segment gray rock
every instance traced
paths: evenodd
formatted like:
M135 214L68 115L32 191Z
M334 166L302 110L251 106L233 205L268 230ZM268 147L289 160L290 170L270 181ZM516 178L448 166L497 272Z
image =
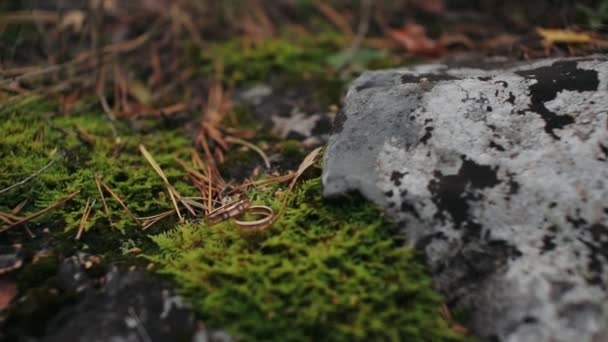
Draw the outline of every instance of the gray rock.
M75 305L64 308L47 325L48 335L40 340L45 342L64 341L84 341L91 342L102 341L125 342L184 341L193 340L197 328L192 310L182 299L160 281L151 278L142 271L127 272L118 270L115 266L111 266L103 278L102 286L94 288L95 280L88 277L83 268L79 267L82 256L67 258L61 265L59 278L65 290L81 292L82 296Z
M472 313L472 330L483 338L504 341L603 341L608 334L608 141L608 57L593 56L588 58L547 60L495 69L447 66L440 64L365 73L353 83L347 94L343 111L337 116L324 159L323 181L325 196L334 196L354 189L385 208L403 229L409 244L423 250L437 286L452 305L468 307Z

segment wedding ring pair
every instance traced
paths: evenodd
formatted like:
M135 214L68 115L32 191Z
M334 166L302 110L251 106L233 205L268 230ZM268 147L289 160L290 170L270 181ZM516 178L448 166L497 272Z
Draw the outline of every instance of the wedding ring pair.
M267 206L261 205L251 205L247 199L240 199L228 203L210 212L205 219L205 222L209 225L213 225L232 218L237 225L242 228L248 230L253 230L262 229L268 226L272 221L274 214L273 209ZM240 220L238 219L246 214L247 213L261 217L257 220L249 221Z

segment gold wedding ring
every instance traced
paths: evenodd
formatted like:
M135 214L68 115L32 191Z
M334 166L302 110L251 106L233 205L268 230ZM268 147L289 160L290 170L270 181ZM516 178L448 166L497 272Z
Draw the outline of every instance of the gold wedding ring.
M235 217L238 217L247 213L258 216L261 216L261 218L256 220L250 221L244 221L238 220L234 218L234 222L240 227L246 230L259 230L263 229L267 227L271 224L273 219L274 213L273 209L267 206L259 205L252 205L247 208L243 211L241 215L236 215Z
M217 224L230 218L241 215L249 206L249 201L246 199L240 199L235 201L228 203L216 209L209 213L205 219L205 222L209 225Z

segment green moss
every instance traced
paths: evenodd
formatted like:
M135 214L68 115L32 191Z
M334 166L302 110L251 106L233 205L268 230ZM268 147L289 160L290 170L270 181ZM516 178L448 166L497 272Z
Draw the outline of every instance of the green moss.
M286 140L280 144L280 150L279 150L282 156L290 158L296 158L302 160L304 156L305 156L301 145L299 141L295 140Z
M201 58L202 71L206 74L213 74L217 72L217 68L220 64L223 74L223 80L227 85L233 86L258 81L266 81L273 75L279 73L299 79L309 79L315 76L328 72L326 58L344 45L344 39L338 35L332 34L325 34L314 38L293 34L287 34L282 38L264 40L255 44L247 43L239 39L235 39L220 43L212 44L202 51Z
M223 328L238 338L245 340L285 341L318 340L347 341L353 340L460 341L464 339L450 330L439 315L441 299L431 288L431 281L411 250L400 246L392 237L391 225L379 210L358 197L331 203L322 202L320 178L315 178L305 182L292 198L286 212L274 226L264 232L244 233L228 221L208 228L203 224L184 224L169 232L154 236L153 240L159 245L160 253L149 257L159 265L160 272L172 276L181 287L181 291L193 304L198 315L207 325ZM254 202L269 205L278 210L281 202L273 196L275 189L253 190L249 195Z
M140 228L106 192L105 196L111 212L112 226L103 208L94 176L99 174L135 215L144 216L155 214L172 208L163 183L144 159L138 149L140 143L144 144L162 168L170 181L183 195L194 195L195 191L189 184L184 172L173 159L177 156L186 159L190 154L192 145L186 134L177 130L155 126L147 133L130 131L125 124L117 123L114 130L105 115L97 112L86 112L65 116L49 114L58 107L53 102L30 98L22 102L0 109L0 129L5 136L0 142L0 189L4 189L32 175L50 163L54 163L44 171L22 185L0 195L0 210L9 211L25 200L26 205L20 214L25 216L45 208L74 191L81 191L77 197L36 220L40 224L51 228L59 247L67 252L88 246L91 252L103 255L122 257L120 249L122 239L130 238L140 247L152 247L147 236L150 232L142 232ZM87 200L95 202L83 236L79 243L74 238ZM82 130L95 139L94 145L84 143L73 133ZM169 219L153 227L152 231L166 229L167 223L175 224Z

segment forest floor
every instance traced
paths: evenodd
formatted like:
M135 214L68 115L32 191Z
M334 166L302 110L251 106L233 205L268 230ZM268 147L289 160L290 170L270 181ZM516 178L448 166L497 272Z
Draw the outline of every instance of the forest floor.
M68 313L91 293L67 286L63 266L69 256L78 256L94 290L101 291L113 266L126 272L140 271L180 293L191 307L198 325L222 330L241 340L348 340L368 338L385 340L460 341L475 339L466 331L466 311L445 306L416 252L402 245L392 223L379 210L356 194L334 201L322 200L320 174L322 151L347 84L364 70L405 66L436 59L473 60L490 57L517 60L598 53L608 49L604 23L608 20L608 2L575 2L479 1L465 6L456 1L409 1L379 5L372 1L128 1L98 1L32 2L28 8L13 0L0 4L0 260L0 340L43 339L66 327L57 317ZM240 199L272 209L271 220L252 228L229 219L213 223L214 210ZM242 219L249 221L261 218L247 213Z

